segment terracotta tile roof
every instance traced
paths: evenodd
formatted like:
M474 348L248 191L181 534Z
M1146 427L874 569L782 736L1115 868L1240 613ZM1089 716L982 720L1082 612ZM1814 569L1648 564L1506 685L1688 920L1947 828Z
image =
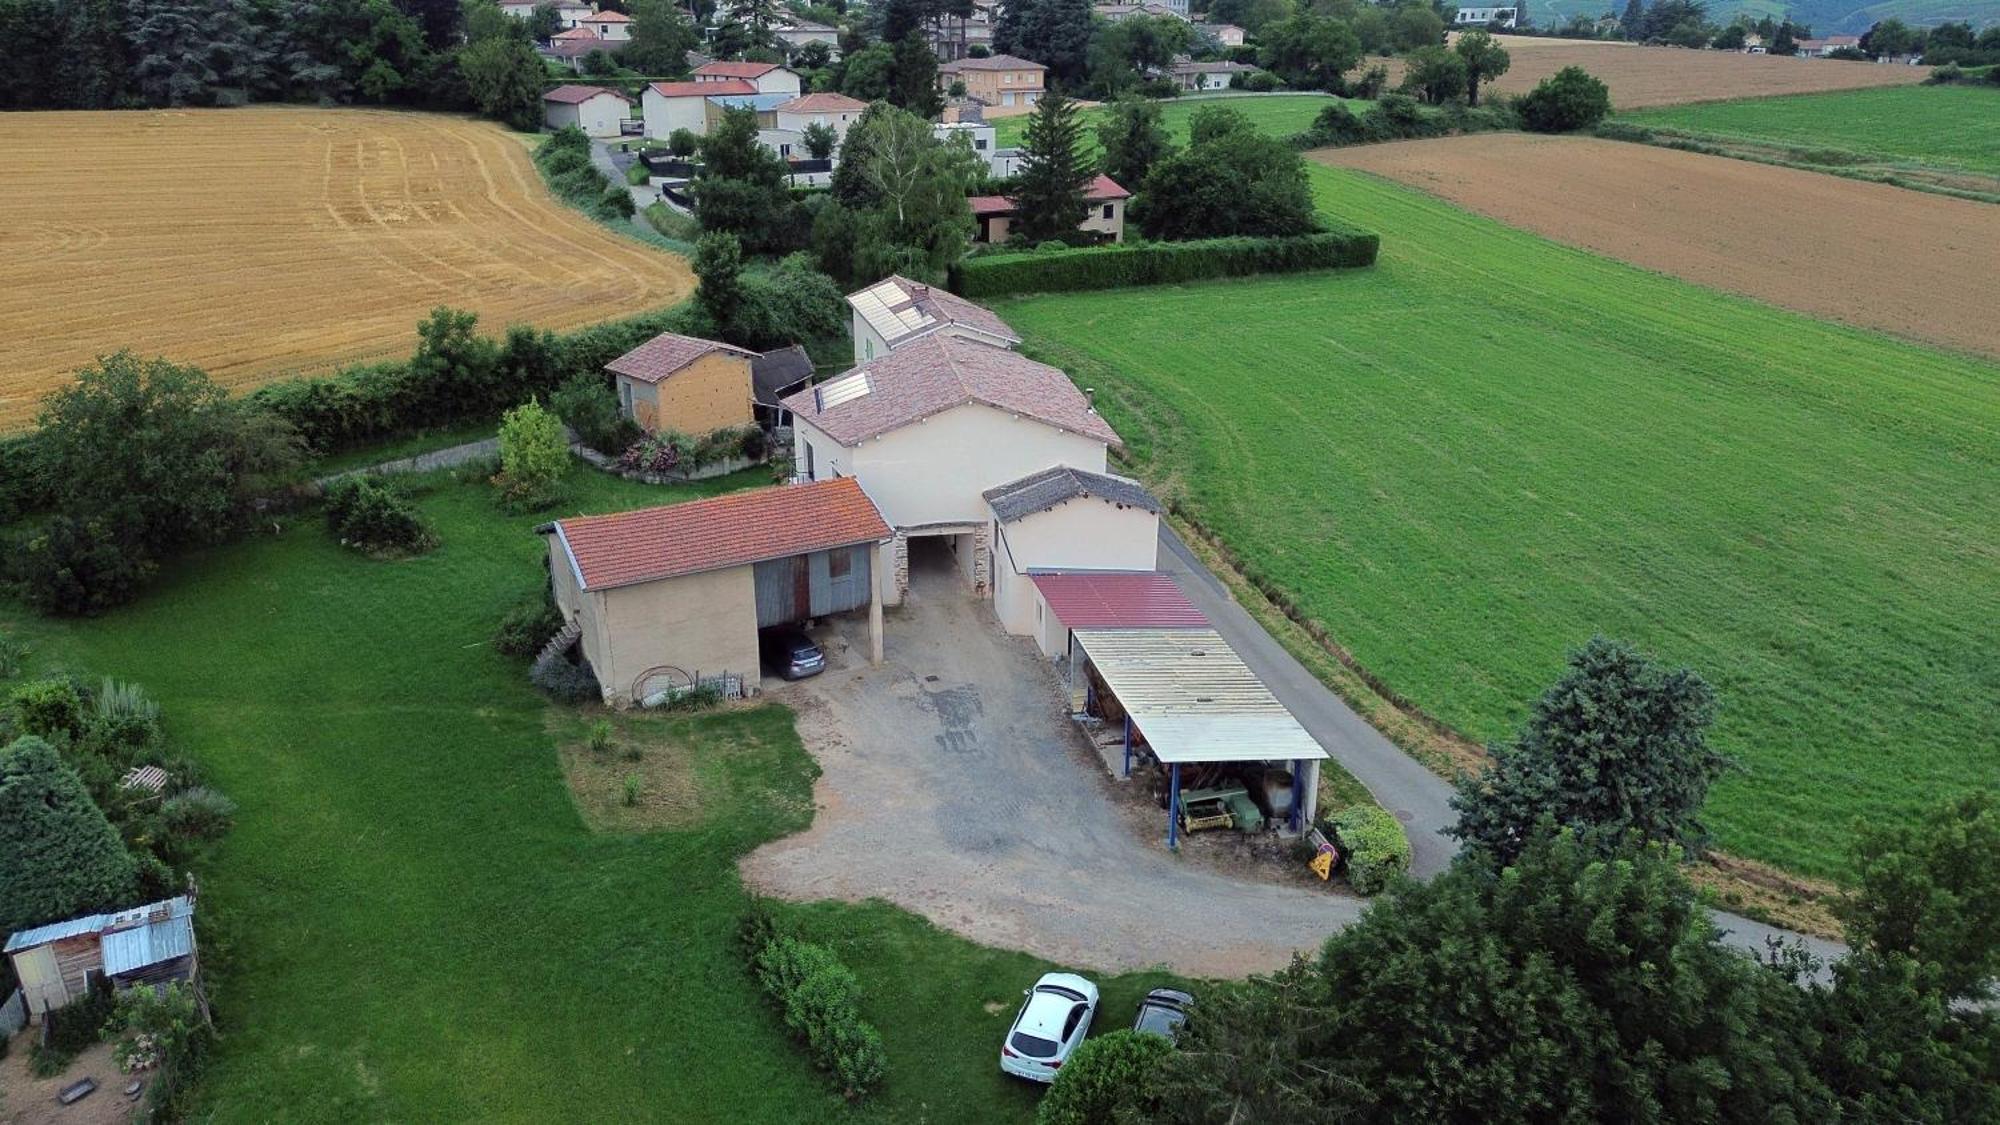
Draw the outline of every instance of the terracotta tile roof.
M720 96L725 95L753 95L759 92L754 84L739 79L715 82L675 81L651 83L649 88L667 98Z
M599 38L594 31L584 27L575 27L559 32L552 36L552 40L570 41L575 40L595 40Z
M1154 572L1075 572L1029 575L1058 620L1069 628L1206 628L1209 623L1169 576Z
M658 383L710 353L719 351L749 359L755 358L755 353L718 342L668 332L661 334L607 363L606 370L650 384Z
M611 54L615 54L623 50L628 44L628 40L606 40L593 37L551 40L548 52L561 58L580 58L594 51L601 51Z
M911 342L835 378L785 398L782 405L845 446L851 446L961 405L979 403L1113 445L1122 444L1116 433L1061 370L1030 360L1011 350L943 334L933 334Z
M764 62L730 61L712 61L694 70L693 74L700 76L715 76L723 78L746 79L754 79L775 70L783 69L779 64Z
M546 102L553 102L565 104L579 104L601 95L608 95L630 102L627 98L619 92L600 87L583 85L563 85L547 91L542 99Z
M1121 506L1137 508L1157 514L1162 506L1139 482L1127 478L1059 465L984 491L982 495L1000 522L1013 523L1074 499L1093 497Z
M775 107L779 112L794 113L858 113L867 109L867 103L838 93L820 92L802 95Z
M1094 204L1129 198L1131 193L1105 174L1098 174L1086 189L1086 200ZM967 200L975 217L1009 215L1016 212L1016 205L1011 197L1001 196L975 196Z
M585 18L585 22L596 23L628 23L633 22L631 18L623 13L609 10L602 10L594 13L590 16Z
M896 274L873 286L848 295L846 301L892 347L952 325L965 326L1010 343L1019 343L1021 338L1003 319L984 307L942 289L919 283Z
M556 529L587 590L602 590L726 568L825 549L888 539L892 533L874 504L853 477L759 489L674 505L556 521Z
M941 73L956 73L964 71L1008 71L1029 70L1043 73L1047 68L1041 64L1019 57L1003 54L997 54L984 58L965 58L942 64L938 68Z

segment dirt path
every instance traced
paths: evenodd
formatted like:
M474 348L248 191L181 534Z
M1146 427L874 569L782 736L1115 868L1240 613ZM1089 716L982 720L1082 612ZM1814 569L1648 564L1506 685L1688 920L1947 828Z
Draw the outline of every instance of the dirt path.
M858 636L826 674L773 694L799 709L801 735L825 771L815 793L819 809L812 830L762 847L742 863L747 881L761 891L793 899L884 899L980 943L1026 950L1073 967L1112 972L1160 964L1196 976L1235 976L1278 968L1357 916L1361 902L1327 890L1235 879L1163 847L1164 818L1149 806L1113 797L1113 783L1075 734L1050 674L1028 644L1000 635L988 609L940 575L915 588L908 605L887 623L885 664L869 668Z
M120 1073L112 1056L112 1043L99 1043L83 1051L62 1073L50 1078L36 1078L30 1069L31 1032L16 1036L5 1059L0 1059L0 1125L121 1125L132 1120L139 1107L122 1092L132 1077ZM61 1106L56 1098L64 1087L84 1077L95 1078L100 1088L72 1106Z
M1701 284L1828 319L1965 350L2000 356L2000 320L1992 312L2000 285L2000 207L1826 175L1674 150L1590 138L1492 134L1318 151L1313 160L1368 171L1423 189L1474 211L1565 243Z

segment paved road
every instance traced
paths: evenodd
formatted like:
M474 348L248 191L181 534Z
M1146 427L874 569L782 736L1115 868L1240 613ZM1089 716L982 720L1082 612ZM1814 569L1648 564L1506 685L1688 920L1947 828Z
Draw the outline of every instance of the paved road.
M318 478L315 483L323 487L341 478L363 474L382 475L430 471L482 460L496 460L499 456L499 443L496 437L436 450L410 457L387 461Z
M627 183L625 169L638 158L630 154L613 154L606 142L594 139L591 144L592 162L614 185L624 185L633 199L635 214L628 222L641 232L650 232L651 228L643 217L646 207L660 200L659 190L650 186L635 186Z
M1226 587L1198 561L1169 526L1161 524L1160 569L1174 576L1194 603L1334 759L1356 777L1380 803L1403 819L1413 847L1413 873L1425 878L1446 868L1456 850L1456 842L1442 833L1455 819L1448 805L1450 785L1396 747L1290 655L1234 599ZM1730 943L1761 954L1768 938L1803 941L1816 956L1826 959L1846 952L1840 943L1781 930L1732 914L1716 912L1716 919Z

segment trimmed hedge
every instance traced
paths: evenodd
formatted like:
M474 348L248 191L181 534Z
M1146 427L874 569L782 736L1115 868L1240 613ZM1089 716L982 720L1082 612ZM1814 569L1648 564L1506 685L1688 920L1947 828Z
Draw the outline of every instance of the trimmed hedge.
M1393 877L1407 870L1412 858L1412 848L1400 823L1386 810L1374 805L1354 805L1336 812L1327 823L1345 855L1349 882L1357 893L1372 895L1385 889Z
M858 1098L880 1082L886 1071L886 1058L879 1032L859 1015L859 984L854 975L828 947L785 935L774 935L753 953L752 968L763 990L779 1006L786 1026L806 1045L818 1064L833 1076L847 1098Z
M1176 283L1255 274L1369 266L1377 259L1379 235L1356 228L1343 226L1313 234L1287 238L1239 237L999 254L966 259L950 270L949 286L954 293L974 299L1028 292L1055 292Z

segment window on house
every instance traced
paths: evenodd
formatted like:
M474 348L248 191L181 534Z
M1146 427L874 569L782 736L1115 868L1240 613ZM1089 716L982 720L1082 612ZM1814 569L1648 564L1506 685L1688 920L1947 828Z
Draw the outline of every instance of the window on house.
M1112 219L1114 214L1114 204L1105 204L1102 209L1102 215L1103 219L1108 220Z
M830 552L828 561L829 567L829 578L836 579L847 577L852 571L852 552L855 548L839 548Z
M805 474L808 480L816 480L815 451L812 443L808 442L805 445Z
M976 151L984 151L987 149L987 142L984 138L979 138L974 141Z

